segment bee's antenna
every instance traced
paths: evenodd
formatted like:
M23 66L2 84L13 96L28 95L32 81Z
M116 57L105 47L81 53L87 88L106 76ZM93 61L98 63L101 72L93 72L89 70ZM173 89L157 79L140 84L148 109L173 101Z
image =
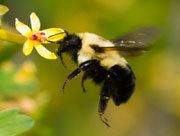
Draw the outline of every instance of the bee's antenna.
M59 35L65 33L66 33L66 36L68 36L68 32L66 31L63 32L54 34L55 35L50 35L47 39L48 39L57 35ZM58 44L59 42L58 41L56 42L48 40L47 40L48 42Z
M58 42L54 42L54 41L47 40L47 42L58 44Z
M64 33L66 32L60 32L62 33L57 33L48 37L49 38L53 37L54 36L59 35Z
M57 33L48 37L49 38L50 38L54 36L59 35L65 33L66 33L67 36L68 34L68 32L67 31L63 31L65 32Z

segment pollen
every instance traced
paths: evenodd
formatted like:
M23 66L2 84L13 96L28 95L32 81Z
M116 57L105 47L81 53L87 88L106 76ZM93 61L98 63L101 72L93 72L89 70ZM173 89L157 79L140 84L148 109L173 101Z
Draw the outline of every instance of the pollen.
M32 40L37 40L38 38L36 34L34 34L29 38Z
M45 34L44 32L40 32L38 33L34 33L36 34L31 35L30 40L38 41L39 42L43 42L47 41L47 37L46 39Z

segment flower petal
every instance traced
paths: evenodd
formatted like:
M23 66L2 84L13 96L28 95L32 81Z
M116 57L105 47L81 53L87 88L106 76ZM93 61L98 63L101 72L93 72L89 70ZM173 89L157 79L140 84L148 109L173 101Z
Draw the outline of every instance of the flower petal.
M46 36L47 40L54 42L58 41L62 39L66 36L66 34L64 30L59 28L51 28L43 30L41 32L45 33L45 38ZM45 42L41 42L44 43L48 43L46 40Z
M4 5L0 5L0 16L5 15L3 14L7 14L5 13L9 11L8 7Z
M16 18L15 21L15 26L17 31L18 31L23 35L27 37L29 37L31 34L31 29L26 25L20 21Z
M23 51L24 55L28 56L32 51L33 49L33 43L29 40L28 40L24 43L23 47Z
M37 15L33 12L34 13L31 13L30 17L32 30L34 34L35 33L38 32L40 29L40 21Z
M39 44L40 45L35 45L35 48L39 54L43 57L47 59L57 59L57 56L53 53L46 49L43 45Z

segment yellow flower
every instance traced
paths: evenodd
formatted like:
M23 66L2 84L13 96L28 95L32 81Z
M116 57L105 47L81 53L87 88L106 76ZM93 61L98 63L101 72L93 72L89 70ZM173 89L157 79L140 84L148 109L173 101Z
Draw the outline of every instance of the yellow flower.
M23 46L23 52L26 56L30 54L32 52L33 48L34 47L41 56L47 59L56 59L57 57L56 55L45 48L41 43L50 43L47 40L49 36L56 35L54 34L62 33L62 34L55 36L52 37L51 40L52 41L54 42L60 40L66 36L66 35L63 29L57 28L51 28L43 30L40 31L40 21L36 14L34 13L35 12L31 13L30 17L32 30L26 25L25 24L21 22L16 18L15 22L15 26L17 30L18 31L24 36L27 38Z

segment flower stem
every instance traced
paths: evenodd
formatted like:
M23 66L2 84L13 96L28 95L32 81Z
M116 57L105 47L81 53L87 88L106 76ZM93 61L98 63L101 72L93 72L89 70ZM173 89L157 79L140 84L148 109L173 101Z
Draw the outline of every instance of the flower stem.
M26 37L25 37L21 35L12 33L2 29L0 29L0 40L11 42L17 43L18 44L22 44L27 40Z

